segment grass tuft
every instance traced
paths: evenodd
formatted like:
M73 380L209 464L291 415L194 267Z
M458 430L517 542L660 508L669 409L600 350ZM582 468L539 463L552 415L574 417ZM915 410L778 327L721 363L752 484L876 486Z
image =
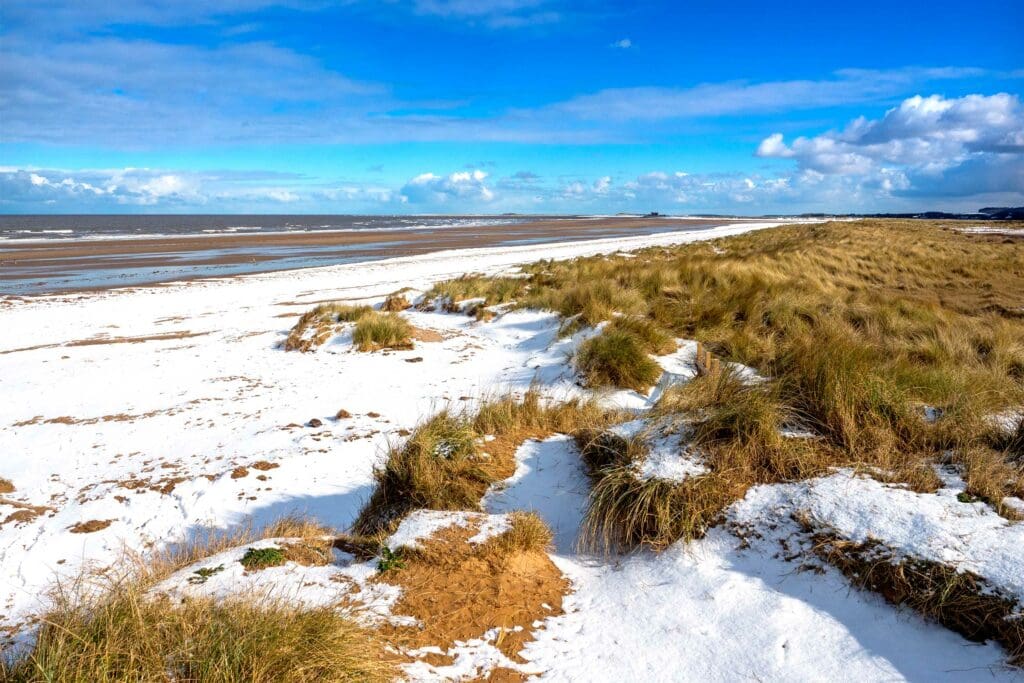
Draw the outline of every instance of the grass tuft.
M677 349L677 344L674 338L657 324L649 319L631 315L616 316L605 328L604 332L620 332L632 335L646 352L655 355L663 355L671 353Z
M515 469L514 451L526 438L541 438L555 432L571 433L591 425L606 425L622 416L617 412L604 409L593 402L575 401L545 404L536 391L531 390L521 399L509 396L483 401L474 413L455 413L444 409L416 427L404 443L390 447L385 464L375 472L377 487L356 521L354 529L358 535L373 536L392 531L407 513L416 509L449 510L478 510L480 500L490 485L511 476ZM485 442L483 436L494 436L493 440Z
M297 350L304 352L313 350L321 345L333 334L336 324L346 322L353 322L373 309L368 306L359 306L337 303L328 303L319 305L303 314L292 329L284 344L284 350L289 351Z
M371 311L365 313L358 318L353 333L353 343L359 351L374 351L382 349L405 349L412 348L412 327L404 318L396 314L384 314Z
M176 603L150 593L153 586L178 570L234 547L279 534L331 546L327 528L301 517L288 517L266 527L260 535L245 527L226 533L214 529L148 558L127 557L118 570L83 576L73 583L56 586L50 611L43 616L37 638L29 648L0 655L0 680L16 682L59 681L85 681L107 683L130 681L292 681L298 683L328 680L392 681L396 674L380 634L360 626L333 608L306 609L269 599L240 596L221 601L199 598ZM198 585L223 570L223 565L194 571L187 581ZM255 565L278 560L250 548L246 554ZM293 544L275 551L284 556L302 544Z
M0 679L15 682L56 681L86 681L102 683L129 681L252 681L257 682L343 680L378 681L392 680L395 673L385 659L384 647L376 634L353 623L331 608L301 610L275 602L253 603L240 600L217 601L201 599L178 604L147 596L138 583L114 584L99 598L88 600L67 595L46 617L31 651L0 663Z
M376 485L373 495L353 526L359 534L372 535L394 526L409 511L422 508L438 510L476 509L481 495L493 478L488 460L481 457L476 444L477 434L464 416L456 415L444 410L418 426L404 444L391 448L385 465L375 473Z
M1007 649L1011 662L1020 665L1024 664L1024 622L1019 615L1019 606L1015 600L1002 595L977 574L919 558L899 558L891 549L874 541L856 542L844 539L829 530L815 529L805 520L798 520L813 533L815 555L839 569L857 587L878 593L891 603L908 607L973 641L995 640Z
M387 296L381 307L381 311L392 312L399 312L410 308L412 305L403 294L393 294L388 296Z
M661 368L648 354L643 341L632 333L614 329L605 331L581 344L576 354L575 363L588 387L604 387L611 386L645 392L653 386L661 375Z
M505 558L522 553L542 553L550 549L553 539L553 534L540 516L533 512L515 511L510 514L510 528L502 533L486 541L486 551L497 558Z
M252 571L283 565L286 561L285 555L283 550L279 548L269 547L265 548L249 548L239 561L247 570Z

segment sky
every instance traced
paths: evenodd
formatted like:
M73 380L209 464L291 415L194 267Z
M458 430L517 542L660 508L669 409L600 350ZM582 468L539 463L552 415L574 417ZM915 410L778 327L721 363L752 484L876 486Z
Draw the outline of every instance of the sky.
M0 4L0 213L605 213L628 212L761 214L819 212L975 211L982 206L1024 206L1024 1L1006 1L712 2L708 0L577 2L565 0L121 0L109 2L3 0Z

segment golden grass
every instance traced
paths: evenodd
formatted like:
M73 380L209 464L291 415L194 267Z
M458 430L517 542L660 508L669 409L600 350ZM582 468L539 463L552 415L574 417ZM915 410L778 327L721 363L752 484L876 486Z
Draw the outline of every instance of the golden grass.
M399 312L410 308L412 304L408 300L403 294L394 294L387 296L381 307L381 311L392 312Z
M337 324L345 322L352 322L372 311L371 307L363 305L359 306L337 303L327 303L319 305L303 314L293 327L284 343L284 350L289 351L296 350L304 352L313 350L324 343L333 333Z
M973 641L982 642L993 639L1005 647L1013 664L1024 665L1024 622L1019 617L1019 605L1015 600L1001 595L981 577L969 571L959 571L944 564L912 558L899 558L888 548L876 542L855 542L843 539L829 530L814 527L809 520L802 519L805 529L813 533L814 551L817 556L837 568L856 586L879 593L889 602L908 607Z
M114 584L102 598L85 602L72 595L49 613L29 654L0 665L2 679L14 682L58 681L107 682L172 680L205 682L358 680L363 681L390 681L395 673L385 661L383 647L375 635L328 608L305 610L269 602L191 600L183 604L170 604L166 599L150 599L138 584Z
M300 551L306 539L322 545L328 529L303 518L289 517L278 521L257 534L247 527L228 533L212 531L146 560L129 556L116 571L84 576L72 584L59 585L54 592L52 608L42 618L38 635L31 647L0 658L0 679L21 682L53 681L110 682L164 680L207 682L259 681L392 680L396 674L380 636L330 608L304 609L266 598L234 597L226 600L192 599L179 604L150 594L149 589L170 574L197 561L262 537L290 536L301 539L288 546L286 554Z
M370 311L363 314L357 319L353 335L353 343L359 351L374 351L382 349L407 349L413 346L412 337L413 329L406 319L399 315Z
M539 515L533 512L515 511L510 514L510 528L498 535L487 540L484 544L484 549L486 553L495 558L500 563L506 562L509 557L524 553L540 553L547 552L552 546L553 534Z
M990 414L1024 405L1024 241L957 232L956 225L925 221L867 220L785 227L669 249L647 249L633 258L597 257L561 262L542 261L524 269L525 277L498 284L477 276L459 282L462 294L557 311L565 318L566 331L608 320L612 329L640 319L668 336L696 338L724 360L749 364L768 377L775 414L795 419L822 436L816 456L800 456L820 464L847 464L923 491L938 485L930 466L952 451L954 461L974 464L963 469L969 486L1005 512L1000 499L1021 489L1024 426L1014 436L997 435L985 419ZM784 460L762 473L790 477L819 468L788 464L770 429L756 429L764 447L744 449L756 460L769 456ZM599 372L606 363L596 363L591 384L618 383L612 372ZM652 379L642 376L622 383L643 388ZM718 406L715 419L729 421L728 407ZM940 416L933 422L926 419L926 407L936 408ZM638 357L631 350L606 356ZM712 450L728 452L723 443Z
M574 361L587 387L615 387L634 390L643 393L647 392L658 380L662 373L661 367L648 355L644 341L633 333L618 329L608 329L582 343L576 353Z
M569 433L591 425L605 425L622 417L620 413L603 409L593 402L572 401L547 405L536 391L531 390L521 400L509 396L483 401L474 413L455 413L446 409L421 422L403 444L391 446L385 464L375 472L376 489L354 525L357 535L378 536L393 530L405 515L416 509L451 510L478 510L480 500L490 485L511 476L515 470L514 452L526 438L541 438L555 432ZM485 442L483 436L494 436L493 440Z

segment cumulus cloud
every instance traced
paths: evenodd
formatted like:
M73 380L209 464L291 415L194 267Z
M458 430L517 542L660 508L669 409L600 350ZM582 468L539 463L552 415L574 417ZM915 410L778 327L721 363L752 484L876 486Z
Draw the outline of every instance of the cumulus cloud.
M297 202L303 199L303 194L295 189L278 185L264 185L260 181L295 180L291 174L248 172L203 173L140 168L65 170L0 168L0 209L29 210L57 206L64 210L122 210L199 209L210 204L226 205L254 203L262 206Z
M762 140L755 153L761 157L794 159L800 171L811 171L824 175L856 176L886 192L955 192L966 183L974 193L1010 191L1024 191L1020 178L1024 172L1024 107L1016 95L1002 93L994 95L971 95L949 99L938 95L909 97L878 119L857 118L843 129L812 137L799 137L787 145L782 134L775 133Z
M465 203L486 203L492 201L495 196L492 190L485 184L488 174L480 170L455 172L443 177L429 172L421 174L409 180L400 190L400 194L409 204L444 205L454 202Z
M632 43L631 39L627 38L623 38L612 43L610 47L618 49L628 49L632 47Z

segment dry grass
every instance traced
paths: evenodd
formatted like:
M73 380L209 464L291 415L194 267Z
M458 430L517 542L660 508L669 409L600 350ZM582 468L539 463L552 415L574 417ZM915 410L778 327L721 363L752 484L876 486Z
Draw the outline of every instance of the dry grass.
M402 316L395 314L385 314L372 311L365 313L358 318L353 333L353 343L359 351L374 351L382 349L408 349L413 347L412 337L413 328Z
M556 311L564 317L567 331L607 320L612 331L640 320L669 336L699 339L722 359L751 365L770 379L767 396L736 408L762 411L760 420L742 416L751 433L720 441L711 448L714 474L736 484L725 488L743 491L748 482L805 476L823 465L850 465L922 491L939 485L930 466L952 452L954 461L963 465L968 487L1005 512L1001 498L1021 490L1024 426L1011 437L995 434L985 417L1024 404L1024 241L959 233L952 224L921 221L866 220L854 222L791 226L671 249L647 249L635 258L597 257L561 262L544 261L525 268L523 278L490 286L486 277L461 282L464 294ZM768 425L783 415L822 435L815 452L794 454L782 448ZM616 377L617 362L595 362L592 382L649 387L650 375ZM618 329L634 338L591 358L637 358L638 329ZM701 430L730 432L730 407L719 405ZM928 406L940 415L933 422L925 418Z
M375 473L376 489L354 525L357 533L371 535L394 527L406 513L419 508L442 510L476 509L481 494L495 478L490 460L481 456L476 443L477 435L465 417L442 411L418 426L404 444L392 448L383 467Z
M1016 508L1006 505L1002 500L1008 496L1024 498L1024 463L1007 457L1005 453L987 447L977 446L959 450L953 453L952 458L953 462L960 466L967 484L966 493L979 499L990 505L1001 515L1012 520L1018 520L1024 518Z
M345 322L352 322L373 310L368 306L357 306L339 303L328 303L319 305L303 314L292 328L284 344L284 350L289 351L296 350L304 352L316 349L321 345L334 333L337 324Z
M503 397L482 402L475 413L456 413L444 410L421 423L403 444L391 446L385 465L375 473L377 487L354 525L355 532L366 537L392 531L407 513L416 509L451 510L478 510L480 499L490 485L511 476L515 469L514 452L526 438L539 438L557 432L569 433L591 425L605 425L621 417L618 413L601 409L596 403L573 401L549 405L542 402L537 392L531 390L522 399ZM483 436L494 436L493 440L485 442Z
M15 491L15 487L13 483L9 480L4 478L0 478L0 494L11 493Z
M676 341L672 336L650 319L631 315L616 316L604 329L604 332L619 332L629 334L637 340L645 352L657 355L664 355L674 352L677 348Z
M860 543L846 540L827 530L816 529L806 520L800 520L808 530L813 532L814 552L822 559L836 567L856 586L879 593L889 602L908 607L973 641L995 640L1005 647L1013 664L1024 665L1024 620L1019 618L1019 606L1015 600L1001 595L981 577L969 571L959 571L943 564L912 558L900 559L888 548L876 542Z
M149 588L175 571L212 555L263 537L290 536L324 543L325 528L305 519L294 517L279 520L258 534L247 528L227 533L212 531L148 559L127 558L118 572L84 576L74 583L57 586L51 610L43 617L38 637L31 648L0 658L0 678L6 681L72 681L109 682L162 680L215 682L248 681L392 680L395 674L380 636L359 626L333 609L304 609L262 598L250 599L242 596L222 601L199 599L176 603L149 595ZM292 544L289 548L305 548L303 541Z
M521 511L510 512L510 528L504 532L488 540L484 545L484 552L493 558L499 563L506 563L509 558L519 554L528 553L545 553L551 548L553 536L551 531L544 522L536 513Z
M412 304L408 300L403 294L394 294L387 296L380 309L387 312L399 312L410 308Z
M437 283L423 298L424 303L440 300L443 306L452 306L460 302L471 299L483 299L482 307L514 302L523 295L527 288L527 284L522 278L500 277L493 278L479 275L467 274L456 279Z
M14 682L57 681L108 682L169 680L207 682L255 681L392 680L394 672L384 659L383 646L375 635L328 608L301 610L281 604L234 601L192 600L180 605L149 598L138 584L115 584L99 599L84 601L78 596L68 596L48 614L33 649L23 657L0 664L2 679Z
M581 374L586 387L615 387L634 390L643 393L649 390L658 380L662 373L661 367L648 355L643 340L630 332L614 329L606 330L582 343L577 350L574 363Z

